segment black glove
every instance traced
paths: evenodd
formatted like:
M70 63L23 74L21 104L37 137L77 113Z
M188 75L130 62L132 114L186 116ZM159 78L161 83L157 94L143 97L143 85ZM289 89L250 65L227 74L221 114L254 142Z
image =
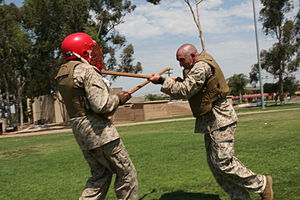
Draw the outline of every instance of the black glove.
M178 82L183 82L183 79L180 77L178 77L174 80Z
M123 105L131 98L131 94L128 92L123 91L117 94L117 95L119 99L119 105Z
M161 74L159 74L155 73L157 74L152 74L152 77L148 79L150 81L154 84L163 84L165 79L164 78L159 75Z

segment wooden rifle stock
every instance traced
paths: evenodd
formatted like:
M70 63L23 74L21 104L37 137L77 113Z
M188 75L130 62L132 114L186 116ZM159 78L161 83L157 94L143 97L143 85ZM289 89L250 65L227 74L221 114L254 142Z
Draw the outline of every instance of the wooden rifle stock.
M118 72L114 72L103 70L100 71L104 74L116 75L123 76L135 77L142 78L149 78L153 76L142 75L126 73ZM146 81L142 83L129 91L127 91L131 94L135 92L149 83L150 83L150 81ZM171 68L168 67L164 69L160 72L158 74L162 75L164 73L170 70ZM113 116L114 112L110 113L108 113L108 114L104 116L108 117L106 118L111 120ZM123 75L120 75L121 74Z
M104 74L112 75L121 76L133 77L138 78L143 78L147 79L153 76L149 75L145 75L137 74L130 73L120 72L116 72L104 70L101 70L101 73Z
M130 95L131 94L135 92L149 83L150 83L150 81L146 81L142 83L129 91ZM170 70L170 68L168 67L164 69L160 72L158 74L162 75L164 73Z

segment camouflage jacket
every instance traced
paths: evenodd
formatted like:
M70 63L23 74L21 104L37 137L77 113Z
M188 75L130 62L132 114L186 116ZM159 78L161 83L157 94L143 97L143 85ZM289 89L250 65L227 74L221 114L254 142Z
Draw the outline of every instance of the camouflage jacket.
M86 92L86 96L89 102L91 108L93 112L85 116L73 118L69 121L71 121L73 133L81 149L87 150L96 148L101 146L107 143L115 140L119 138L119 134L116 128L113 124L111 120L107 119L104 115L113 111L117 108L119 104L119 100L117 95L113 95L109 94L109 89L103 80L99 70L92 66L87 64L82 63L74 68L74 83L77 87L84 88Z
M210 66L206 62L200 61L195 63L193 67L182 82L176 81L172 78L166 77L164 82L161 88L161 91L169 95L173 98L178 99L188 99L199 92L203 86L206 80L212 76L212 71ZM237 121L237 116L233 107L231 103L225 98L215 101L211 111L204 115L200 117L196 118L195 129L195 133L207 133L218 129L224 127Z

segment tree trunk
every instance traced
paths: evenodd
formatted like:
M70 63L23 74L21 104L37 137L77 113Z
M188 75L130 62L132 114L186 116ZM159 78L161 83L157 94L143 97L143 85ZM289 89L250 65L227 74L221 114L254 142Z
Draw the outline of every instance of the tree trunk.
M23 109L22 100L20 97L18 101L19 105L19 109L20 121L20 127L22 128L24 125L24 116Z
M10 96L8 85L7 80L4 74L3 73L3 77L5 88L5 95L6 97L5 108L7 115L7 119L8 125L11 125L12 121L12 117L10 107L10 100L9 96Z
M4 106L3 101L2 90L0 90L0 110L1 108L0 118L4 118L5 108L5 104Z
M284 89L283 74L283 67L281 63L279 77L279 83L278 81L279 87L279 94L280 104L283 104L284 102L284 91L283 87Z
M18 86L16 90L17 94L17 100L18 108L19 118L18 118L20 126L23 127L24 125L24 114L23 110L22 97L23 89L25 84L23 84L22 85L21 80L20 78L16 78L17 83L17 87Z
M239 92L239 102L242 102L243 101L242 94L243 93Z
M28 120L28 124L32 124L33 122L33 115L32 111L33 113L32 105L34 101L33 99L28 98L27 101L27 112Z
M203 37L203 33L200 21L199 10L199 4L204 0L195 0L195 5L196 15L195 13L192 6L189 1L190 0L184 0L185 2L188 6L192 14L193 18L194 21L199 32L199 36L202 48L203 53L204 52L206 51Z

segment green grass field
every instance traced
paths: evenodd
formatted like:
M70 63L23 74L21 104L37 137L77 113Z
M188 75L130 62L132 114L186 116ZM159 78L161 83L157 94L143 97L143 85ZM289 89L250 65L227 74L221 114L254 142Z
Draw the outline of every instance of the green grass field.
M215 200L220 199L225 200L229 199L215 181L210 172L206 162L203 138L202 134L193 134L194 120L126 127L119 127L118 129L137 169L140 189L140 197L144 200ZM71 133L12 138L0 138L0 200L36 200L41 199L52 200L74 200L78 198L89 175L89 170ZM300 150L300 132L299 128L300 110L269 113L253 114L240 116L237 130L235 147L236 155L245 165L256 173L269 174L273 176L274 182L275 200L293 200L300 199ZM107 199L111 200L115 199L114 193L111 187ZM258 195L251 194L253 200L259 199Z

